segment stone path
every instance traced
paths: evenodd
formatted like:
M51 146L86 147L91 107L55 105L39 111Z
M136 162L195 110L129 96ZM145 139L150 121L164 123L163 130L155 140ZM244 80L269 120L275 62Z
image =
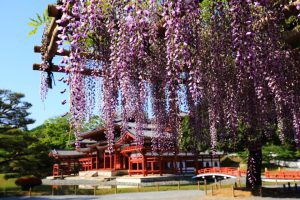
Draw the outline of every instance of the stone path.
M51 196L29 197L16 197L0 198L2 200L204 200L242 200L283 200L280 198L274 198L256 197L234 198L225 198L213 196L213 197L208 196L204 196L204 191L187 190L183 191L171 191L149 192L134 193L116 194L111 195L91 196L84 195L80 196L73 196L69 195L61 196ZM295 198L284 198L284 200L295 200Z
M121 200L196 200L200 198L200 197L204 195L203 191L200 191L185 190L181 191L172 191L150 192L133 193L117 194L110 195L92 196L72 196L68 195L62 196L51 196L29 197L18 197L0 198L0 199L7 200L63 200L61 199L68 200Z

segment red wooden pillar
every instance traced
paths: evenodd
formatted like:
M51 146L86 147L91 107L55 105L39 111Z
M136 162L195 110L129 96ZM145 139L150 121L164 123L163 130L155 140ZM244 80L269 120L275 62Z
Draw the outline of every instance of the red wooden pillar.
M173 161L175 166L174 167L174 173L177 174L178 172L177 161L178 163L178 157L176 153L175 155L175 160Z
M106 156L104 151L104 161L103 165L104 163L103 168L106 169Z
M179 163L180 165L180 173L182 176L182 160L181 158L179 162L181 163Z
M162 166L162 158L160 158L159 163L159 171L161 177L162 175L162 169L163 171Z
M112 168L112 155L110 153L109 157L110 165L109 164L110 168L109 166L110 171Z
M132 158L128 157L128 160L129 164L128 162L129 168L128 173L129 171L129 176L133 175L132 174L131 169L132 171L132 166L131 159Z
M123 169L127 168L126 167L126 158L123 154Z
M98 170L98 151L96 151L96 170Z
M70 172L71 172L70 164L70 160L68 160L68 173L71 174Z
M151 161L151 171L153 175L154 173L154 163L155 162Z
M116 169L117 161L117 153L116 150L113 156L114 156L114 164L113 169L115 170Z
M146 167L146 164L147 160L146 156L143 155L142 158L142 172L143 176L146 176L147 174L146 169L147 171Z

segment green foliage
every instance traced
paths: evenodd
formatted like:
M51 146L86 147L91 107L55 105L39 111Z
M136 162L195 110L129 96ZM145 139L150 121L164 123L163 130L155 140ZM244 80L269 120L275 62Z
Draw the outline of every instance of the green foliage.
M27 129L27 125L30 124L34 123L34 120L27 117L31 114L27 111L32 105L29 103L21 100L24 98L24 94L11 92L10 90L6 90L0 89L0 132L5 132L6 130L13 129L21 129L25 130Z
M45 155L42 153L49 150L44 146L38 143L38 139L30 135L27 130L27 125L32 123L35 121L27 117L31 114L27 111L31 106L31 104L23 101L24 95L19 93L15 93L8 90L0 90L0 173L6 173L8 172L15 176L31 173L35 173L38 175L42 172L47 162L39 163L42 157L48 157L46 153Z
M13 178L9 178L11 179L6 178L6 175L4 174L0 174L0 186L1 190L3 188L12 188L16 186L15 184L15 180L17 179Z
M187 116L185 116L182 121L181 125L181 129L180 131L181 133L179 139L179 146L182 151L189 152L196 151L200 152L209 149L209 134L208 129L205 128L204 127L202 131L201 129L202 139L205 138L203 141L199 141L199 138L193 138L192 135L192 131L196 131L190 128L190 118Z
M8 90L0 90L0 173L10 173L9 176L14 177L25 175L34 175L39 177L43 177L51 173L51 171L53 160L48 155L51 149L71 149L70 142L74 140L74 135L70 127L69 120L69 116L57 117L46 120L43 124L27 132L27 125L32 123L35 121L27 117L31 114L27 111L31 107L30 103L22 101L25 95L18 93L14 93ZM93 116L90 120L86 122L83 131L91 130L99 126L101 122L99 117Z
M279 160L294 160L299 158L299 151L297 151L296 146L292 144L286 144L278 145L272 144L268 144L263 147L262 151L264 159L265 162L268 163L272 160L274 159Z
M69 121L69 117L68 115L66 116L51 118L47 120L41 125L35 128L30 131L31 135L37 138L38 138L39 142L45 146L48 147L49 150L54 149L71 149L74 147L70 146L70 142L75 140L75 138L70 126ZM81 131L86 131L94 129L100 126L101 122L100 118L97 116L92 116L90 120L86 122L85 122L84 126Z
M85 122L83 128L80 130L83 132L95 129L101 126L102 122L103 123L99 116L95 115L93 116L89 119L89 120Z
M9 131L8 130L7 135L1 134L0 142L0 172L5 173L13 173L9 176L16 177L23 175L33 174L37 176L43 176L49 173L49 169L52 165L52 162L48 156L49 151L48 147L43 145L35 136L31 136L29 132L25 132L17 129L13 129Z
M38 29L43 25L46 25L50 20L49 16L48 15L48 11L46 8L44 12L41 16L38 12L36 15L36 16L35 20L34 18L30 18L30 20L27 24L33 28L28 34L27 37L29 37L37 33Z
M211 6L213 2L212 0L203 0L200 5L201 9L202 18L205 19L203 20L208 22L210 19L212 14L210 13L212 13Z
M190 136L190 132L189 119L188 117L184 117L182 121L181 128L181 136L179 140L179 145L181 150L188 152L190 148L189 147L191 140Z
M248 150L246 149L247 150L237 152L237 154L243 161L245 164L247 162L248 154Z
M34 175L39 177L43 177L50 174L53 162L53 161L48 155L51 149L58 149L71 148L69 145L69 141L73 139L73 134L70 133L70 128L69 123L67 117L58 117L46 120L44 124L33 129L33 130L25 132L21 130L17 129L13 129L9 130L6 134L0 134L0 164L2 161L2 165L0 165L0 172L5 173L12 173L13 176L16 177L24 175ZM72 136L69 139L69 135Z
M296 160L300 158L300 153L299 148L298 150L294 144L291 144L287 143L281 144L268 143L262 147L262 153L263 163L268 165L270 164L272 160ZM246 162L248 155L248 150L244 150L246 151L239 151L238 154L243 160L245 162Z
M69 144L70 140L73 140L74 138L73 134L69 131L71 131L67 115L63 117L58 117L49 119L45 121L42 125L35 128L30 131L32 136L38 138L39 142L45 146L50 150L51 149L66 149L70 148Z

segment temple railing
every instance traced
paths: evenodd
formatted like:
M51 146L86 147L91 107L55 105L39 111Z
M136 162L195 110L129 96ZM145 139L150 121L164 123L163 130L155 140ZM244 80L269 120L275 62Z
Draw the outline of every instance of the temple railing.
M205 168L198 170L198 174L216 173L228 174L229 175L239 176L246 175L246 170L241 170L240 168L226 167L212 167L210 168Z
M265 172L265 176L266 178L275 179L285 179L296 180L294 179L300 180L300 170L298 171L283 170L281 171L267 171Z
M83 171L93 170L95 168L94 165L95 161L96 163L96 158L94 157L88 157L84 158L81 158L78 160L81 166Z

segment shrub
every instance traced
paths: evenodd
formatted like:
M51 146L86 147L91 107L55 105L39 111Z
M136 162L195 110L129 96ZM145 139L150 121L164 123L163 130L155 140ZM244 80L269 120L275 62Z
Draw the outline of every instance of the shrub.
M29 189L34 187L35 186L41 185L42 183L41 179L33 176L24 176L26 177L21 177L16 180L15 183L16 185L21 186L22 190L24 191L28 191Z

